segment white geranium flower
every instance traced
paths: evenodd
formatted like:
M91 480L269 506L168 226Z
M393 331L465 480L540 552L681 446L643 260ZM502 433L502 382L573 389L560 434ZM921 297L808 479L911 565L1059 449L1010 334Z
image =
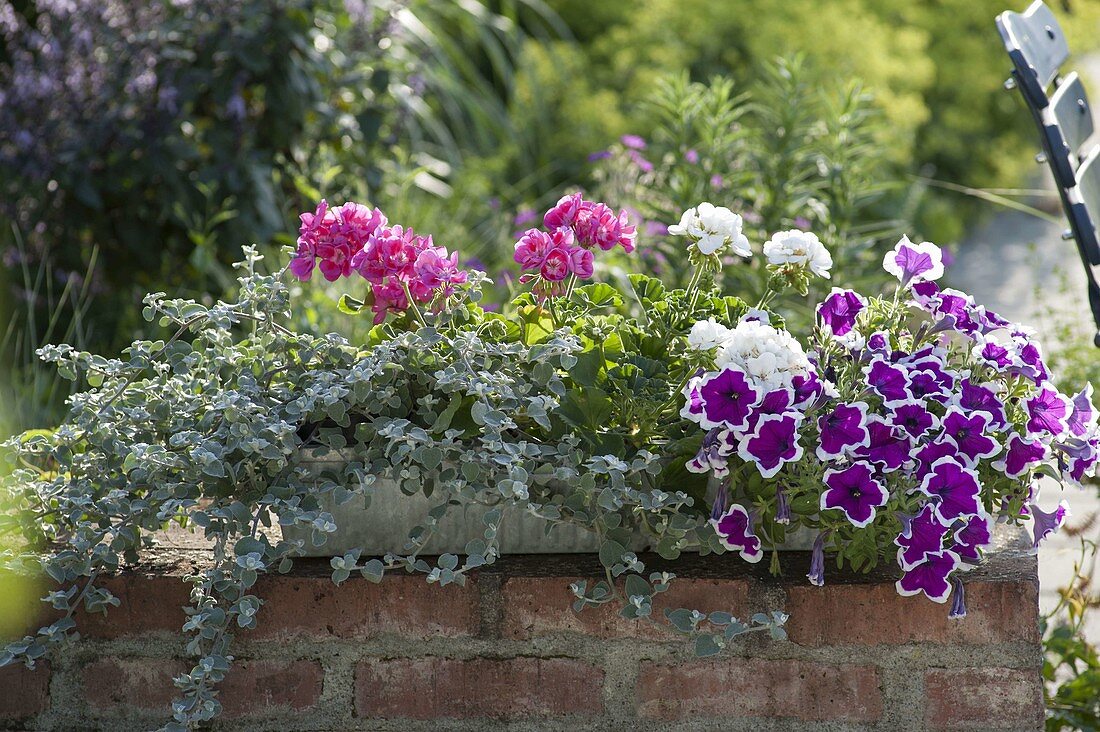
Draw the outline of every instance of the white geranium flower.
M722 344L730 335L730 329L711 318L704 321L699 321L694 324L687 338L688 344L692 349L702 351L710 350Z
M830 278L829 271L833 263L831 255L815 234L795 229L776 233L764 244L763 252L770 264L778 267L793 266L807 269L816 275L825 278Z
M725 207L717 207L707 201L684 212L679 223L668 227L669 233L676 236L686 236L693 239L695 247L703 254L708 256L718 253L728 246L733 253L743 257L752 256L749 243L742 230L743 226L742 217Z
M791 386L793 376L810 374L811 366L801 345L787 332L758 321L741 321L721 343L716 356L716 364L719 369L732 365L747 373L754 385L765 391Z

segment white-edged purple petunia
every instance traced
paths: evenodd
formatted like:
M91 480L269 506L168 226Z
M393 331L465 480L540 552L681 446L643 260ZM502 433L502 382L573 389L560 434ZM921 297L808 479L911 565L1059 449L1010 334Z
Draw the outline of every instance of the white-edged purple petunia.
M798 461L803 456L803 448L798 443L800 418L795 414L789 412L781 415L766 415L761 418L752 434L740 442L738 453L744 461L754 463L762 476L771 479L786 463Z
M1032 528L1033 536L1032 550L1036 551L1042 541L1062 527L1070 514L1068 502L1063 498L1052 511L1048 512L1041 509L1036 501L1030 504L1030 512L1033 518L1033 524Z
M1072 398L1072 411L1068 420L1068 428L1071 434L1081 438L1097 426L1097 411L1093 405L1092 400L1093 387L1091 383L1087 383L1084 389Z
M891 409L891 422L904 430L914 439L918 439L939 426L939 418L930 411L921 403L909 403L897 406Z
M995 456L1001 451L1001 444L984 433L990 422L990 416L983 412L975 412L968 414L955 407L950 407L942 420L943 437L958 447L959 454L964 455L974 461Z
M887 489L874 478L875 473L871 466L864 463L856 463L841 470L827 470L824 475L824 482L827 487L820 496L820 507L822 511L833 509L842 511L847 519L855 526L861 528L868 526L876 517L876 509L885 505L889 497Z
M702 403L702 426L706 428L721 426L731 429L740 429L746 425L752 408L758 404L761 398L759 391L754 387L745 373L736 367L726 367L720 371L707 373L699 382L699 397Z
M899 595L910 596L924 593L930 600L943 604L951 593L950 575L959 567L959 557L949 549L939 552L929 553L924 560L904 571L903 577L896 582L896 589Z
M993 467L1002 472L1008 477L1016 478L1027 472L1033 464L1039 463L1047 458L1049 449L1042 441L1012 433L1006 442L1006 450L999 460L993 463Z
M958 555L962 562L973 565L979 563L981 559L981 551L992 543L992 534L995 520L992 516L983 513L966 519L961 527L955 532L953 549Z
M903 530L895 539L895 544L899 547L898 562L902 569L908 569L922 562L929 553L938 552L943 549L943 541L950 531L950 526L941 521L936 515L934 506L926 503L917 515L912 517L902 517Z
M839 337L846 335L851 331L860 312L866 308L867 302L864 297L853 291L834 287L829 295L817 306L817 316L832 336Z
M1004 403L993 389L983 385L975 383L969 379L963 379L960 386L955 402L963 411L968 413L979 411L989 414L991 418L990 425L998 430L1006 428L1008 424L1005 413Z
M871 438L866 423L868 406L865 402L840 403L831 411L818 417L817 424L820 435L816 451L817 457L823 461L835 459L861 446L866 446Z
M723 515L716 519L710 519L710 523L713 527L722 545L730 551L738 551L743 559L752 563L758 562L763 557L763 552L759 538L755 535L752 524L752 520L748 511L739 504L731 504Z
M912 448L908 435L904 430L889 423L880 416L870 416L867 422L870 438L867 445L858 447L854 450L854 455L878 465L883 472L892 472L901 468L909 461Z
M979 499L981 488L976 471L962 466L952 458L946 457L937 460L920 485L918 490L933 499L937 517L944 523L949 523L960 517L976 515L982 512L981 504Z
M885 405L890 406L911 401L912 397L909 391L909 380L907 372L904 368L894 365L881 358L875 358L871 363L863 369L867 384L874 393L881 397Z
M1035 434L1048 433L1056 437L1061 435L1068 430L1068 420L1073 408L1072 402L1058 391L1052 384L1045 383L1039 387L1038 393L1026 400L1025 405L1028 416L1026 427L1029 433Z
M890 274L897 277L903 288L913 282L932 281L941 277L944 272L941 249L931 242L913 243L907 236L903 236L891 251L886 254L883 261L883 268Z

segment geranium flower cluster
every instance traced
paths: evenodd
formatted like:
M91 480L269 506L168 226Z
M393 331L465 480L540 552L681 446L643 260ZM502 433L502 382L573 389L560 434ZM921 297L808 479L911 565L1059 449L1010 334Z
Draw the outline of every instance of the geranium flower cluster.
M1064 523L1069 511L1065 500L1044 509L1039 504L1039 478L1053 474L1073 483L1097 471L1100 437L1090 386L1071 398L1056 389L1030 331L976 304L970 295L936 285L944 270L940 251L933 243L914 244L905 237L886 256L883 267L900 280L897 299L876 299L836 288L817 306L818 324L808 353L790 334L767 325L756 312L731 328L711 321L697 323L688 337L689 347L708 353L712 365L688 380L682 414L705 430L701 449L686 467L723 479L710 521L722 543L749 561L759 561L764 551L756 527L764 522L790 523L792 499L810 497L816 513L798 519L819 529L809 580L823 584L825 546L840 550L861 531L873 531L881 553L896 552L900 595L922 594L942 604L954 593L951 616L965 615L961 573L979 562L992 541L996 521L1032 521L1033 548ZM751 496L729 479L744 467L757 470L774 492L773 496Z
M526 230L515 244L514 260L530 273L521 276L521 282L534 282L533 290L541 297L556 295L564 291L564 281L571 276L581 280L591 278L594 270L593 250L597 247L605 252L620 246L628 253L634 251L637 235L636 226L630 223L626 211L616 214L606 204L584 200L581 193L573 193L562 197L544 216L543 222L546 230L534 228Z
M375 315L374 323L382 323L389 313L401 314L410 307L410 297L415 303L428 304L439 298L450 297L456 285L467 283L468 273L458 266L458 252L448 253L445 247L435 246L431 236L419 236L410 228L389 224L387 218L380 210L352 202L334 208L323 199L314 212L302 213L296 253L289 265L290 271L300 280L310 279L316 267L329 282L357 273L371 284L371 295L368 300Z

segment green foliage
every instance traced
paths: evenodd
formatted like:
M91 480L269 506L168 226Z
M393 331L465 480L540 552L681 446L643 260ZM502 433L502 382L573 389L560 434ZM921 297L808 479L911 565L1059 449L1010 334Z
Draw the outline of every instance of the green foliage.
M859 79L875 96L878 109L888 122L876 134L898 168L973 187L1009 187L1017 185L1023 172L1031 169L1031 150L1036 149L1035 132L1021 101L1001 89L1010 67L994 25L994 16L1013 5L999 0L937 0L929 3L906 0L846 0L824 3L813 0L658 0L640 4L626 0L608 0L597 7L581 0L550 0L550 4L577 35L587 60L587 82L605 107L610 96L623 109L668 73L686 69L696 81L727 73L743 85L754 80L761 65L780 55L803 54L815 75L809 85L834 84L836 79ZM1091 1L1062 4L1050 2L1079 54L1093 49L1100 5ZM959 237L962 223L975 208L951 195L951 207L939 207L933 194L919 220L921 230L937 242ZM629 131L646 136L652 131L639 125Z
M666 466L684 462L679 448L660 455L653 445L694 449L679 411L679 390L697 366L698 357L684 348L683 334L694 320L714 317L728 323L746 310L743 302L707 291L694 296L639 278L635 294L653 309L646 321L628 316L626 299L603 283L579 287L548 309L523 296L510 316L488 313L471 303L451 300L424 312L413 310L382 328L366 349L336 336L313 336L289 330L290 293L280 277L257 274L254 250L249 249L238 302L212 304L148 295L143 317L175 332L169 339L134 342L121 358L107 358L64 346L47 346L41 353L64 377L95 385L73 396L68 420L55 433L29 433L6 442L14 471L0 484L14 496L13 511L0 516L0 554L0 570L31 576L47 575L59 588L46 596L59 618L0 652L0 663L34 663L74 630L76 610L102 611L119 602L96 580L139 557L137 551L172 521L201 530L213 543L214 564L197 575L184 631L192 635L185 651L197 660L191 671L176 678L173 730L201 724L221 711L215 690L230 668L232 633L255 627L264 602L251 592L260 574L288 570L304 544L260 529L274 525L303 529L317 547L337 528L323 501L368 497L376 475L396 479L407 494L422 492L436 504L410 534L407 553L367 559L356 550L330 560L337 584L357 573L374 582L393 570L422 573L429 583L463 584L469 572L498 558L497 531L503 515L525 511L554 524L571 523L599 535L606 580L573 588L577 607L615 605L624 617L673 626L697 640L699 653L717 652L742 633L766 631L781 639L783 614L746 619L682 610L664 619L651 617L652 596L667 589L673 575L649 572L630 548L638 537L650 537L668 557L691 545L722 551L694 496L665 479ZM484 538L469 542L466 556L442 555L433 565L419 555L441 521L472 503L487 505ZM309 460L339 450L335 471L316 471ZM23 545L46 548L42 554L30 553Z
M802 227L816 232L833 254L836 278L827 284L876 292L886 283L881 267L883 244L892 246L907 224L895 218L885 219L882 212L897 209L903 189L890 180L886 149L875 140L882 123L869 97L858 84L816 84L804 61L796 56L765 67L760 79L738 95L732 79L717 76L707 84L689 82L686 74L659 79L635 119L652 133L641 151L617 143L594 173L602 199L620 201L657 229L679 220L681 212L705 200L743 212L750 243L762 243L775 231ZM682 257L683 239L644 234L640 255L649 267L671 281L685 284L690 271L674 265ZM761 258L723 269L724 288L756 303L768 287L770 275ZM781 297L778 308L804 326L813 317L807 307L829 291L817 282L808 297L790 293Z

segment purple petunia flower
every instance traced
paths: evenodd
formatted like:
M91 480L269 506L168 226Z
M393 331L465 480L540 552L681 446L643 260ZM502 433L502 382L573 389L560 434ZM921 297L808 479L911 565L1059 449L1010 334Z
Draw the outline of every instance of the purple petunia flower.
M785 488L781 485L776 485L776 513L774 521L777 524L789 525L791 517L790 505Z
M1068 420L1068 428L1071 434L1078 437L1084 436L1088 432L1096 425L1097 417L1097 412L1092 403L1093 388L1091 383L1087 383L1084 389L1072 399L1072 412Z
M950 530L950 526L943 523L936 515L934 506L926 504L914 518L903 517L903 531L895 538L895 542L899 547L898 562L903 570L909 569L923 561L929 553L938 552L943 549L943 541Z
M921 403L903 404L892 409L891 420L893 424L905 430L913 439L917 439L938 426L940 420Z
M755 431L757 426L762 418L769 415L782 415L789 412L793 401L793 394L790 388L783 387L765 393L759 404L752 408L746 425L742 431L747 434Z
M965 593L962 581L957 577L952 580L952 585L954 593L954 599L948 617L952 619L957 619L965 617L967 613L965 605Z
M833 336L844 336L852 330L858 315L867 305L867 300L854 291L833 287L831 294L817 307L817 315L823 324L828 327Z
M924 593L928 599L941 604L946 601L952 589L949 578L958 566L959 562L958 556L953 551L945 550L939 552L929 553L923 561L905 571L903 577L895 583L898 594L908 596Z
M817 421L820 437L816 452L817 456L823 461L834 459L861 446L867 446L870 440L870 433L865 424L867 417L868 405L862 401L849 404L838 404L831 412L821 415Z
M959 454L957 447L951 442L944 440L938 440L921 446L915 453L918 463L914 477L918 482L923 480L930 472L935 462L944 457L950 457L968 467L976 467L976 462L971 461L967 456Z
M745 461L755 463L761 475L766 478L771 478L780 470L785 463L800 460L803 454L803 449L798 443L798 433L799 419L793 414L788 413L781 415L766 415L762 417L752 435L740 443L738 453Z
M936 280L944 274L941 249L931 242L912 243L907 236L903 236L891 251L884 256L883 266L886 271L899 279L903 288L912 282Z
M954 378L948 373L936 365L926 365L919 369L909 371L909 392L914 400L929 400L946 403L954 388Z
M952 406L947 412L942 421L944 438L955 444L961 454L968 456L973 461L994 456L1001 451L1001 445L983 433L990 420L988 415L983 412L975 412L969 415Z
M885 405L890 406L911 400L912 396L909 391L909 378L904 368L893 365L882 359L876 358L871 364L863 369L868 386L883 399Z
M824 543L830 532L827 530L819 533L815 540L812 550L811 559L810 570L807 576L811 584L819 587L824 585Z
M699 388L703 378L704 371L700 368L695 375L689 379L682 392L685 398L685 405L680 409L680 414L683 418L698 422L702 422L704 413L703 409L704 403Z
M936 461L917 490L935 500L935 513L942 523L949 523L958 517L977 515L982 511L979 499L981 487L975 471L964 467L949 456Z
M1015 478L1025 474L1031 465L1046 459L1048 452L1047 446L1038 440L1034 440L1012 433L1006 443L1007 449L1001 459L993 463L993 467L1002 472L1010 478Z
M722 449L727 440L728 430L720 428L713 428L705 434L700 448L696 455L687 462L685 466L689 472L700 474L710 472L716 477L721 478L728 476L729 472L727 457L728 453L724 453Z
M1046 432L1056 437L1068 430L1068 418L1071 412L1072 406L1071 402L1050 384L1044 384L1036 395L1026 401L1027 414L1029 418L1026 427L1029 433L1036 434Z
M953 549L958 555L961 561L971 564L978 564L981 558L981 550L990 545L992 541L992 532L995 521L993 517L985 514L980 514L966 519L962 527L955 532Z
M794 391L793 407L801 409L814 405L827 393L826 383L821 380L815 371L811 370L808 374L795 374L791 380L791 385Z
M702 378L699 385L699 395L702 401L703 416L702 427L724 426L731 429L738 429L745 426L752 408L760 402L760 394L742 371L733 367L727 367L721 371L709 373Z
M854 454L878 465L885 472L892 472L901 468L909 461L912 447L906 432L886 422L883 418L876 416L871 416L867 422L870 437L867 445L855 448Z
M721 544L730 551L738 551L743 559L752 563L758 562L763 556L760 540L753 531L752 520L747 510L739 504L732 504L726 512L719 518L710 520Z
M853 525L860 528L866 527L874 520L877 508L885 505L889 497L889 493L881 483L874 479L874 470L865 463L856 463L842 470L826 470L824 480L827 488L820 496L820 507L822 511L832 509L841 510Z
M958 405L965 412L969 413L979 411L989 414L991 418L990 425L1000 430L1007 427L1004 404L992 389L975 383L968 379L963 379L957 400Z
M1065 500L1061 500L1052 512L1043 511L1034 500L1030 505L1030 511L1033 517L1033 539L1032 550L1036 551L1040 543L1050 535L1062 527L1070 514L1069 505Z

